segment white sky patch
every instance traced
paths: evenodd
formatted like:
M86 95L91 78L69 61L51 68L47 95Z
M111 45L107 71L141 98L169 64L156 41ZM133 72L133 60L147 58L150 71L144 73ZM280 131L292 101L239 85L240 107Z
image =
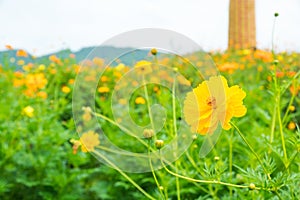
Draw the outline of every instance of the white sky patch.
M70 48L73 50L78 50L83 47L102 44L105 41L115 35L138 28L158 28L169 29L185 35L195 41L206 50L226 49L227 45L228 31L228 18L229 0L189 0L185 1L163 0L129 0L125 1L119 0L91 0L87 1L81 0L25 0L0 0L0 50L5 50L5 45L9 44L16 48L22 48L36 55L40 55L57 51L66 48ZM260 1L256 0L256 7L257 44L259 48L271 48L272 30L275 12L280 13L276 23L275 38L275 46L277 50L295 50L300 51L300 0L266 0Z

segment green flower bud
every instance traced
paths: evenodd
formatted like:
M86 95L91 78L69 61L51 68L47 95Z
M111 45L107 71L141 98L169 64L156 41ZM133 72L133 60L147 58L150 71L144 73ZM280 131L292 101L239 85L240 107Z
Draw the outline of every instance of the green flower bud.
M151 50L151 54L155 56L157 53L157 49L153 48Z
M256 187L254 183L250 183L249 188L252 190L254 190Z
M143 132L143 136L147 139L151 139L154 135L154 133L153 129L145 129Z
M163 147L164 143L164 141L162 140L156 140L155 143L155 145L157 149L161 149Z

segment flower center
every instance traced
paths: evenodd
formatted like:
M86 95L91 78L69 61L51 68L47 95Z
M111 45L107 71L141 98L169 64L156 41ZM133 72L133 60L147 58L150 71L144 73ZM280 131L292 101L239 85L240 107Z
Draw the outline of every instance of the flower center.
M207 105L212 107L214 109L218 108L217 107L216 102L216 98L212 96L213 97L208 97L206 100Z

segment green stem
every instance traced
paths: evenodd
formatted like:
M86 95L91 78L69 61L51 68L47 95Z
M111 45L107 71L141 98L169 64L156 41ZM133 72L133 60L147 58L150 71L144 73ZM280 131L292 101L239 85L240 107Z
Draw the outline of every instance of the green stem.
M115 169L125 178L133 185L142 193L149 199L154 200L156 199L153 197L143 189L133 180L125 173L113 163L110 160L100 153L96 151L94 151L92 152L96 154L100 157L106 162L110 165Z
M155 131L154 126L153 117L152 119L152 114L150 106L150 102L147 86L143 75L143 80L144 92L147 104L147 107L150 121L152 129L154 130L152 131Z
M233 144L232 146L233 133L233 129L232 129L229 140L229 171L230 177L229 179L231 183L232 181L232 169L233 155L232 150ZM232 188L229 188L230 192L230 197L232 197Z
M201 172L193 159L188 152L187 150L185 153L185 154L192 165L197 171L198 173L202 173Z
M149 141L148 152L149 162L150 168L155 182L157 186L157 188L159 191L161 195L161 197L165 199L164 195L161 189L160 190L160 185L158 181L155 173L153 167L150 154L150 139Z
M170 174L183 179L193 182L201 183L214 184L218 184L232 187L243 188L249 188L249 186L239 185L223 182L215 180L200 180L184 176L171 171L167 168L163 162L162 158L161 161L161 162L164 169ZM261 188L256 188L259 189Z
M149 146L145 141L131 133L129 130L120 124L101 114L92 112L92 114L105 120L118 127L124 131L126 133L131 136L135 138L141 143L148 148ZM155 150L151 147L150 148L152 152L157 151ZM174 168L171 163L167 161L168 163L168 165L172 166ZM121 153L119 152L115 151L118 153Z
M269 180L271 180L270 174L268 172L264 166L263 163L258 155L254 150L250 144L239 129L234 123L230 122L230 123L236 130L240 136L246 144L250 150L254 155L257 159L261 165L263 169L267 176L268 176Z
M139 157L147 158L150 156L146 155L140 153L136 153L130 152L129 153L125 151L113 150L115 149L108 148L104 146L96 146L95 148L103 150L109 152L114 153L118 155L130 156Z
M274 143L273 142L275 129L276 121L276 104L274 107L272 118L271 130L270 137L270 144ZM271 147L270 150L271 152Z
M135 138L141 143L145 146L148 147L148 144L143 140L135 135L131 133L132 132L120 124L103 115L101 114L92 112L92 114L105 120L118 127L124 131L126 133L131 136Z
M176 89L176 84L175 80L176 80L174 77L174 81L172 89L172 109L173 121L174 137L177 138L178 136L177 128L176 107ZM177 198L178 200L182 199L180 197L180 187L179 178L177 177L175 177L176 181ZM178 159L177 161L176 159L175 164L176 173L178 173ZM175 148L176 150L177 148L177 142ZM176 154L175 156L177 156Z
M285 142L285 140L283 131L282 120L281 122L280 106L280 92L277 97L277 118L278 116L279 129L281 137L283 152L284 154L285 166L288 160L287 155L286 149Z

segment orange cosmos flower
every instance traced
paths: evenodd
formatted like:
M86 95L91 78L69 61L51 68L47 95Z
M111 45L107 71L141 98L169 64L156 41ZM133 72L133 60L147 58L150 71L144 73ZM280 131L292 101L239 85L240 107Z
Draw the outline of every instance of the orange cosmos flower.
M13 47L10 45L5 45L6 49L11 50L13 50Z
M230 73L230 74L232 73L239 68L239 65L236 63L225 63L223 64L218 66L219 70L223 72L227 72L226 71Z
M28 57L28 55L26 51L21 49L17 51L16 54L17 57Z
M246 93L236 85L231 87L228 86L227 81L223 76L213 76L207 81L202 82L197 88L187 94L184 104L184 116L187 124L191 126L192 132L196 132L200 134L204 135L208 133L212 133L217 129L219 122L223 129L228 130L231 128L230 121L232 117L241 117L245 115L247 110L243 103Z

